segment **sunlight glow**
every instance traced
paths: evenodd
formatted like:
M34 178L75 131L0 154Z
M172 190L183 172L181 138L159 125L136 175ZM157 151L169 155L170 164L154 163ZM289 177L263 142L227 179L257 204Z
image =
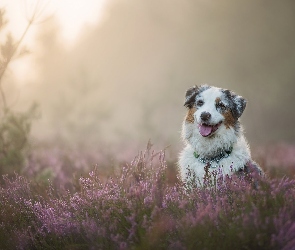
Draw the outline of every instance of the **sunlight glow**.
M35 43L35 32L42 27L42 22L49 20L52 16L57 19L60 25L62 39L67 47L73 45L77 39L80 33L85 25L97 23L103 18L103 10L107 0L29 0L1 0L0 7L5 9L5 16L8 21L8 24L6 28L6 32L2 32L0 38L1 42L5 39L4 35L8 32L11 32L16 41L20 38L26 28L29 19L32 15L36 7L41 10L38 17L37 23L40 22L40 25L33 25L26 36L23 42L22 46L34 47ZM14 75L22 82L21 79L27 78L32 72L28 69L33 66L29 63L29 57L25 57L21 60L14 61L13 71Z
M105 0L95 0L97 1L89 0L74 0L76 1L68 0L62 0L64 1L57 0L53 0L52 3L53 6L56 6L56 14L61 24L62 29L63 33L63 37L68 41L73 41L77 36L85 24L94 23L98 22L102 17L102 13Z
M39 5L38 3L39 8L44 9L40 17L40 21L51 16L55 17L59 21L64 39L68 42L74 41L85 24L90 24L98 22L103 17L103 10L107 0L74 0L76 1L68 0L39 0ZM26 26L27 18L31 16L35 7L38 2L38 0L2 0L0 6L1 8L5 8L6 12L6 17L9 21L9 26L13 34L20 34Z

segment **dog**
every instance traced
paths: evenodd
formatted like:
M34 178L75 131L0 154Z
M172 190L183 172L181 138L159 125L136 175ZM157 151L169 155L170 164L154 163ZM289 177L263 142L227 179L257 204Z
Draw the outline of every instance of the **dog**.
M251 158L249 146L243 134L243 129L239 120L246 106L246 100L242 97L229 90L206 85L190 87L186 92L184 105L188 110L182 125L182 137L186 145L180 154L178 164L180 171L181 178L185 183L192 174L198 179L200 185L204 184L206 174L221 170L223 175L231 175L235 173L242 175L254 172L261 175L262 171L260 167Z

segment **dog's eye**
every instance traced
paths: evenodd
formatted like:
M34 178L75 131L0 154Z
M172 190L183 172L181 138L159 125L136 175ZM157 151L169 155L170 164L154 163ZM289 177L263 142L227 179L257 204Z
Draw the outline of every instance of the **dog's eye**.
M226 108L226 107L222 102L218 102L217 107L221 109L223 112Z
M202 100L198 100L196 104L198 105L196 106L200 106L199 107L203 105L204 103L204 101Z

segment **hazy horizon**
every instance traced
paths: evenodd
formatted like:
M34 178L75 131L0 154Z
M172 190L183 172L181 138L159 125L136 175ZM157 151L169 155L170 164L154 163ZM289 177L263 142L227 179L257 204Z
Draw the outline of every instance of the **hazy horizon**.
M84 26L74 42L70 46L65 42L58 19L53 17L38 26L38 30L34 36L34 47L30 47L30 70L34 73L34 77L25 79L19 84L19 77L12 74L6 74L4 85L11 103L17 100L17 106L24 107L35 101L40 105L41 117L33 123L33 136L39 140L49 140L53 141L57 138L64 142L94 145L114 145L145 144L150 138L154 144L161 146L171 145L175 148L181 147L180 132L182 122L186 112L183 102L186 89L193 85L203 83L233 90L247 99L248 103L241 120L250 144L261 145L284 142L294 143L295 137L294 127L295 117L292 108L295 104L293 96L295 88L295 28L295 3L288 1L255 1L239 2L230 0L217 2L211 1L156 1L114 0L104 8L104 19Z

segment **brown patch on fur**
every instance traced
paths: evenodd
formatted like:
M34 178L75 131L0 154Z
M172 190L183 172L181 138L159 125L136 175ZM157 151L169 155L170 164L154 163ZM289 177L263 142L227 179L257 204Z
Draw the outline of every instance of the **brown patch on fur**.
M231 127L235 127L234 126L236 122L236 120L233 116L232 112L229 110L227 110L222 113L222 115L223 115L225 119L224 121L224 125L225 125L227 129ZM218 96L215 101L217 105L218 104L222 101L221 100Z
M224 124L228 130L229 127L234 127L234 126L236 122L236 121L233 116L231 111L229 110L227 110L224 114L223 112L224 119L225 117Z
M196 112L196 108L194 107L193 107L189 109L185 119L188 123L194 123L194 113Z

